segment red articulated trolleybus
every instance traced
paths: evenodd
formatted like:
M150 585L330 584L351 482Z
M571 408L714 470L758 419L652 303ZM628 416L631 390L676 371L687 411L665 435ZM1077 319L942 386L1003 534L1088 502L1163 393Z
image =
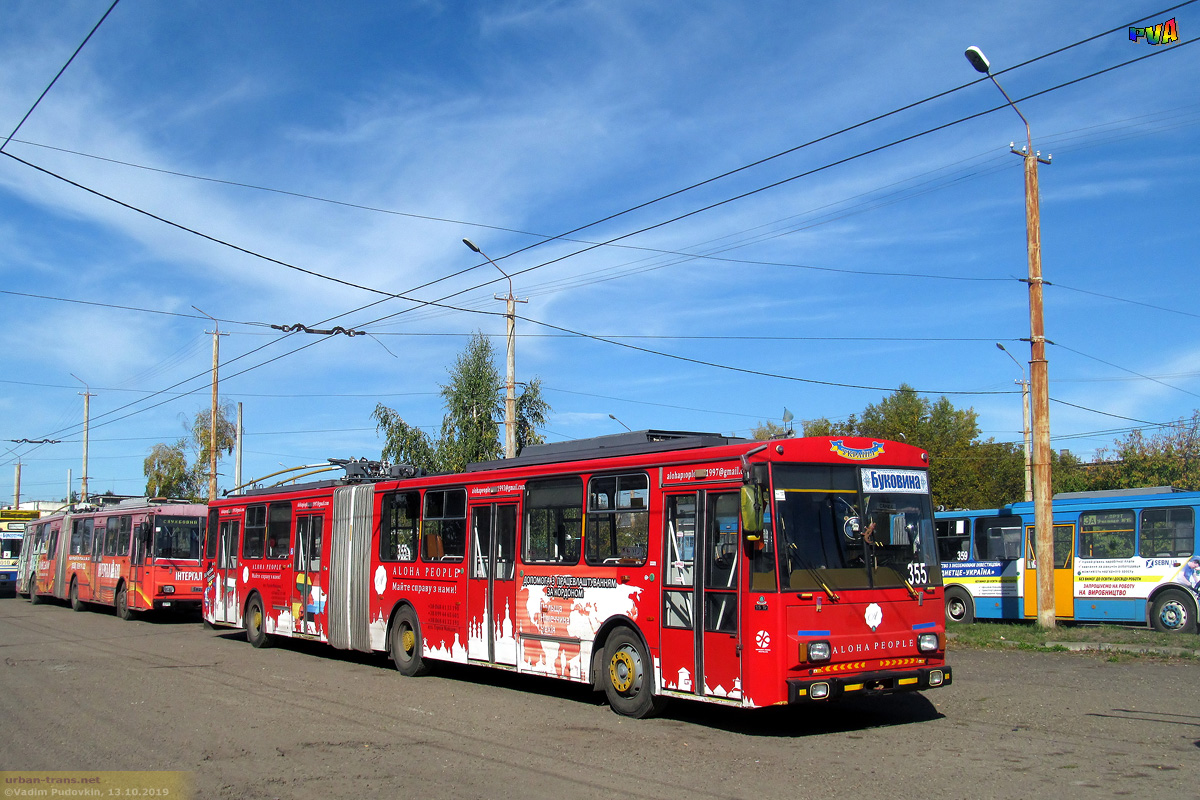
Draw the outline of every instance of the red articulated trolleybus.
M951 671L945 660L944 603L927 475L927 453L903 443L865 439L810 438L755 442L709 434L645 431L526 448L519 458L473 465L463 474L418 475L412 467L345 461L346 478L303 485L252 490L211 503L205 557L204 617L208 623L245 627L250 644L263 647L272 635L316 639L342 649L389 652L403 675L421 675L438 660L489 666L587 683L605 692L615 712L634 717L651 716L673 697L746 707L828 700L850 695L920 690L951 684Z
M173 609L200 609L202 592L201 547L207 515L207 506L160 498L138 498L107 506L77 505L27 525L23 551L30 554L26 570L18 574L18 591L29 596L35 604L48 597L68 600L77 612L92 604L114 607L118 617L129 620L135 611Z

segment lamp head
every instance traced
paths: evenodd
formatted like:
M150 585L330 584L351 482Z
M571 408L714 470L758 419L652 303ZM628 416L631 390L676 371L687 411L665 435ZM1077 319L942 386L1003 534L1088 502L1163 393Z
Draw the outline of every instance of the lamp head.
M1006 351L1007 353L1006 349L1002 343L997 342L996 345L997 348L1002 351Z
M965 52L964 54L975 70L985 75L990 74L990 64L988 60L979 48L975 46L971 46Z
M464 237L461 241L473 251L477 253L482 254L482 250L470 240Z

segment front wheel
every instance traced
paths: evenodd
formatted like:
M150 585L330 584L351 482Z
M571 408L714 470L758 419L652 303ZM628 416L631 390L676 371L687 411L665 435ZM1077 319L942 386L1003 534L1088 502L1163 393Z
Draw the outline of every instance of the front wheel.
M397 670L404 676L415 677L427 674L430 668L423 658L423 649L417 617L411 607L404 607L397 614L393 624L390 639L390 651Z
M247 604L245 616L245 625L247 640L254 648L261 648L269 645L268 635L265 630L265 617L261 597L255 594Z
M975 618L972 599L964 590L955 588L946 590L945 597L945 613L947 623L962 624L973 623Z
M641 719L658 715L666 705L667 699L654 694L652 684L652 664L639 638L628 629L622 628L614 632L609 638L605 648L605 671L603 676L605 692L612 710L621 715Z
M1150 621L1153 628L1157 631L1171 633L1197 633L1196 607L1193 599L1182 591L1172 589L1163 592L1154 599L1151 609Z
M129 607L127 589L123 583L119 588L115 597L115 614L121 619L127 621L133 619L133 613Z

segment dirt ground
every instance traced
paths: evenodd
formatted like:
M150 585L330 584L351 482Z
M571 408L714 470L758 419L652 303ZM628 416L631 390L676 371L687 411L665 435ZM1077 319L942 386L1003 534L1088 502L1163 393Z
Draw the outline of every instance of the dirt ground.
M298 641L254 651L239 631L203 629L196 619L141 619L125 623L104 611L75 612L58 604L32 606L22 598L0 599L0 770L179 770L188 772L198 798L591 798L1004 798L1197 797L1200 791L1200 665L1196 661L1114 660L1091 654L979 651L953 652L955 684L926 694L860 699L836 705L743 712L676 701L659 720L621 719L584 686L447 664L425 678L402 678L383 655L348 654Z

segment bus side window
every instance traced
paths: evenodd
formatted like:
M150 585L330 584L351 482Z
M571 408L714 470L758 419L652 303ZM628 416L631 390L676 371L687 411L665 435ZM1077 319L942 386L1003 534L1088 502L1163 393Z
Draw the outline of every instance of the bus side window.
M462 561L465 556L466 522L466 490L461 489L429 490L425 492L424 514L421 526L422 538L422 559L426 561Z

